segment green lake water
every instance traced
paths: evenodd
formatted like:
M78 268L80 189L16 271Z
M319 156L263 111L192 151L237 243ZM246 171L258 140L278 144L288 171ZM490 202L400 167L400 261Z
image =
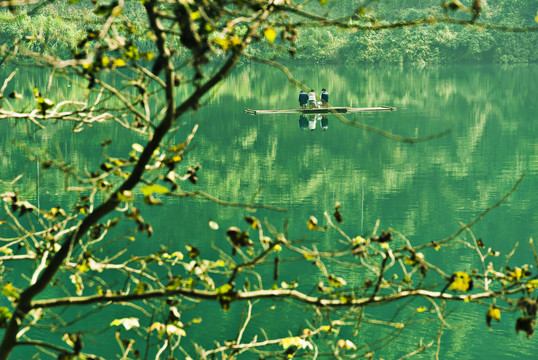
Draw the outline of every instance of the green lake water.
M247 115L245 109L284 109L297 107L297 91L280 71L260 66L244 66L236 70L207 100L207 105L184 119L186 130L177 134L180 141L196 123L200 126L187 159L188 165L201 164L198 186L185 185L185 190L202 190L224 200L247 203L255 196L258 202L288 209L286 213L259 209L254 215L282 229L285 221L289 221L289 237L319 240L321 247L329 248L339 240L337 234L309 233L305 223L311 215L322 221L324 211L332 212L336 201L340 202L344 221L342 229L352 236L369 233L379 218L381 229L394 228L416 245L446 238L499 200L525 172L526 176L515 193L472 228L473 233L502 256L495 263L501 263L518 241L520 246L509 262L514 265L534 262L527 240L537 237L538 211L538 104L538 65L501 66L463 65L430 68L389 67L304 66L290 69L297 78L319 93L322 87L328 89L332 106L370 107L384 105L396 107L397 111L347 114L346 119L405 137L423 137L449 130L448 135L429 141L411 145L341 123L334 115L322 120L306 119L315 125L315 130L305 129L299 114ZM34 140L72 162L97 167L102 160L99 142L102 138L113 138L112 150L124 155L138 139L118 129L94 127L78 133L71 133L71 125L53 124L50 129L27 135L26 124L1 120L0 125L3 177L8 179L23 171L25 175L25 191L42 204L55 205L63 200L62 179L41 174L39 193L35 192L36 163L23 164L24 152L12 143ZM222 207L199 199L169 200L150 216L156 234L150 240L142 237L129 250L135 255L170 244L183 251L186 243L200 247L202 254L210 252L210 240L228 250L224 232L230 226L244 227L242 217L249 212L241 208ZM449 304L452 312L447 321L453 329L445 328L440 351L440 359L537 359L538 337L528 339L513 330L519 312L503 313L501 322L490 332L485 323L485 307L463 304ZM199 305L189 318L204 316L202 323L187 329L186 348L191 349L191 339L207 345L236 337L243 304L234 303L230 312L224 313L216 302ZM286 336L288 328L293 333L306 326L304 314L295 306L282 302L263 302L254 308L260 312L269 309L249 327L244 339L261 336L260 327L270 336ZM425 343L436 337L438 326L422 324L408 327L396 340L377 352L375 358L394 359L414 350L422 338ZM448 273L459 270L469 271L480 266L477 255L471 251L457 248L429 255ZM301 263L283 263L280 281L317 279L319 275L310 264ZM84 338L88 351L107 348L104 355L110 359L117 346L111 331L104 334L89 334ZM392 329L367 325L353 341L359 346L379 338ZM75 97L82 90L67 86L59 78L50 99ZM30 72L19 76L18 85L30 83L46 86L48 75ZM375 317L389 319L397 307L390 305L373 309ZM109 321L95 316L90 318L97 329L106 328ZM28 359L28 348L15 352L14 359ZM436 346L415 358L432 359ZM214 233L208 226L210 219L219 222L220 230ZM361 275L342 271L338 276L361 279ZM125 309L112 310L110 316L123 317ZM264 284L271 287L270 274Z

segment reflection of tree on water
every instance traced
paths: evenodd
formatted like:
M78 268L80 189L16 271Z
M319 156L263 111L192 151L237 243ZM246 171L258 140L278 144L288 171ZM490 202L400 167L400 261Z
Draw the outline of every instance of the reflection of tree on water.
M300 130L306 130L308 127L313 132L316 128L316 123L319 119L321 129L325 131L328 127L328 115L314 114L309 115L301 114L299 118L299 122L298 122Z

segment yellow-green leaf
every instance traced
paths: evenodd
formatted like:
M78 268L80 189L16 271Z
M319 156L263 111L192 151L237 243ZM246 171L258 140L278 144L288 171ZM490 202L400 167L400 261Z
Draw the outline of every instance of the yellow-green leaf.
M473 286L473 281L469 274L459 271L453 274L450 280L451 284L449 289L453 291L461 291L463 292L472 290Z
M127 318L117 319L113 320L110 324L112 326L124 326L125 330L130 330L131 328L140 327L138 318L130 317L132 318Z
M209 221L209 225L211 229L216 230L220 229L219 228L218 222L217 224L215 221Z
M81 265L78 266L78 271L82 273L86 272L90 270L90 268L85 260Z
M348 350L352 349L353 350L357 350L357 348L355 344L349 340L340 339L337 343L337 347L343 350Z
M0 328L5 328L10 319L11 319L12 315L7 307L0 307Z
M140 282L139 282L133 290L134 294L142 294L147 290L148 286L146 283Z
M135 144L132 144L132 148L136 151L140 153L142 153L144 149L145 148L141 145L137 143L133 143Z
M5 246L0 248L0 252L1 252L7 255L11 255L13 252L13 250L12 249Z
M137 60L139 59L139 55L138 48L134 45L131 44L125 48L125 50L123 54L124 58L130 60Z
M327 279L330 285L336 288L339 288L348 284L347 283L342 277L337 277L332 274L330 274Z
M14 300L18 299L19 295L16 288L12 285L13 284L9 282L4 284L3 283L3 287L1 291L1 294L9 298Z
M230 42L228 39L224 38L216 38L212 40L212 41L218 45L224 50L228 50L230 46Z
M308 341L300 337L288 337L286 338L285 338L280 341L280 345L285 349L287 349L290 347L296 347L300 349L308 348L313 349L313 348L312 344Z
M231 38L230 42L231 41L232 46L234 46L234 47L238 46L242 44L242 40L237 37L237 35L235 35Z
M101 63L103 67L107 67L109 65L110 61L109 57L105 56L103 56L101 60Z
M166 187L159 185L155 184L153 185L148 185L141 188L141 191L145 197L152 195L154 193L162 194L166 194L170 191Z
M221 306L221 307L224 311L228 311L230 307L230 303L234 300L235 292L234 294L233 286L229 284L225 284L220 287L216 289L216 296Z
M51 100L42 96L38 95L36 98L36 100L38 107L39 111L44 115L46 112L48 110L54 106L54 102Z
M274 43L273 42L275 39L277 34L275 30L271 27L267 28L263 31L263 33L264 35L270 43Z
M114 58L113 63L116 67L123 67L127 65L126 61L123 59L115 59Z
M172 324L167 324L165 330L167 334L167 335L186 336L186 332L181 328L177 326Z
M218 295L223 295L229 293L233 289L232 285L228 284L225 284L220 287L216 289L217 296Z
M150 51L148 51L148 52L144 54L146 61L151 61L154 57L155 56L154 52Z
M71 281L75 286L77 295L81 296L83 292L84 286L82 279L79 273L77 273L69 276Z
M123 192L118 192L117 194L118 200L122 201L128 201L132 199L133 199L133 195L132 191L128 190L124 190Z
M534 279L529 281L528 280L527 286L529 290L529 292L532 292L533 290L538 288L538 279Z
M148 331L150 332L154 330L157 330L159 334L159 337L163 337L161 336L165 333L164 332L165 325L159 322L155 322L149 327Z
M489 329L491 329L491 320L494 320L498 322L500 321L501 317L500 309L498 308L494 305L492 305L488 310L486 314L486 322Z

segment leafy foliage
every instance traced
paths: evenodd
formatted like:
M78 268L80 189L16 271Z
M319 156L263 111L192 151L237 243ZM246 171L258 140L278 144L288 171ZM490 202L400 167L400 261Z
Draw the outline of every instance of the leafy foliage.
M76 100L47 98L51 84L32 88L34 97L23 104L28 88L2 98L1 119L26 120L29 127L46 130L52 122L69 122L76 133L94 126L122 126L137 142L116 156L110 139L90 139L101 145L101 164L70 164L51 152L27 155L65 183L66 204L43 207L20 191L18 176L1 195L4 206L0 226L5 234L1 260L25 270L23 278L6 267L0 267L2 302L0 324L3 328L0 359L7 359L16 347L25 344L52 353L59 359L98 358L101 348L87 350L82 339L88 333L100 333L101 323L114 328L119 355L137 357L185 356L234 358L247 351L274 357L321 354L328 357L373 357L370 349L377 339L357 346L365 322L390 328L392 340L412 322L439 322L440 332L420 352L440 342L447 316L446 301L473 303L486 307L486 326L501 319L501 309L521 313L514 327L532 337L536 320L536 281L532 265L509 263L510 255L501 260L475 239L470 228L515 191L523 177L496 203L444 240L416 245L393 229L378 230L379 223L368 234L346 233L339 226L347 217L339 202L319 220L313 214L303 221L308 237L291 239L287 223L277 226L253 216L252 209L283 210L251 201L247 203L228 202L196 189L203 169L188 157L198 126L188 129L182 118L202 106L212 90L245 58L279 66L267 58L310 56L309 61L328 61L354 49L347 61L436 62L449 52L445 48L431 49L444 41L449 48L456 38L476 60L495 49L485 44L496 38L488 33L455 32L454 25L475 25L486 9L454 2L436 8L436 17L422 17L422 11L402 13L390 7L373 6L355 8L353 2L318 1L300 5L285 1L147 1L77 2L57 5L75 10L77 30L69 32L64 19L50 25L43 16L35 28L18 23L38 16L49 2L23 4L25 13L11 2L3 2L12 43L2 48L3 55L51 70L51 80L57 72L84 89ZM161 199L202 198L220 205L243 207L250 213L224 231L215 220L209 223L208 236L223 240L209 254L184 240L184 250L166 246L146 216L170 204ZM236 339L223 343L184 345L192 326L216 321L195 308L208 302L220 305L223 312L231 312L234 306L245 305ZM277 334L244 335L253 318L275 308L283 309L282 298L304 313L299 330L285 329ZM442 269L435 265L433 254L447 250L457 240L476 253L483 270ZM286 263L300 264L311 269L308 276L283 281L282 270ZM408 305L389 317L369 312L370 306ZM85 313L99 312L100 324L89 330L85 315L70 315L73 308ZM336 248L316 241L320 233L340 239ZM54 339L44 343L38 336L40 328L51 328ZM164 244L151 251L144 247L146 236ZM436 33L418 25L444 23ZM70 37L60 46L54 41L67 33ZM126 252L131 246L143 248L140 254ZM121 317L107 309L121 307ZM538 257L531 239L529 249ZM5 85L17 74L15 70L6 80ZM380 30L398 28L393 32Z

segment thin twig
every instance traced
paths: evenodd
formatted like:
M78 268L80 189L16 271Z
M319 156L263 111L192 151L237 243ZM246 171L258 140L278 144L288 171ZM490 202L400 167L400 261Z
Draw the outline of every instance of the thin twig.
M237 338L236 343L239 344L241 343L242 337L250 321L252 312L252 302L250 301L248 301L248 307L247 316L241 329L239 333Z
M498 207L515 191L523 180L527 173L523 173L519 179L517 180L515 184L502 198L493 205L489 207L481 213L477 217L450 236L444 239L434 242L439 245L449 242L457 237L464 231L469 228L470 228L483 219L485 215L494 209ZM425 248L435 246L430 243L415 247L415 250L419 250Z

